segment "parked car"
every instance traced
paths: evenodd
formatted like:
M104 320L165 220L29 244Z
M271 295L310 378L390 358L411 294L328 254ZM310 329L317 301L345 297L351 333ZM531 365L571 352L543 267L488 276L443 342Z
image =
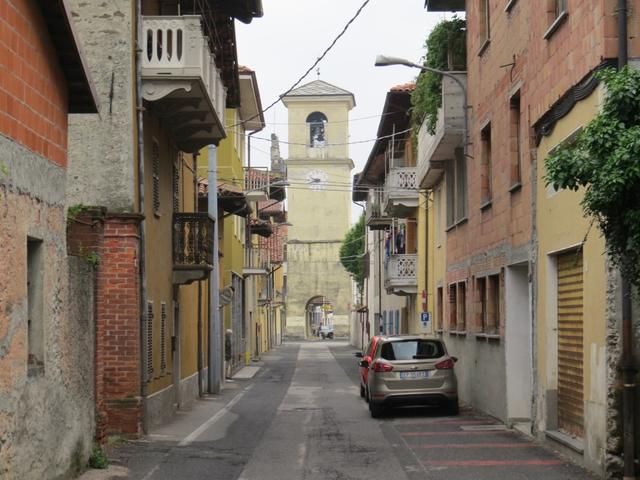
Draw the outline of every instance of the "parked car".
M370 361L362 359L361 366L368 369L367 382L370 414L375 418L382 416L391 406L414 405L436 405L443 406L449 414L457 415L459 408L456 376L453 368L458 358L449 355L443 341L439 338L415 335L409 336L380 337Z
M368 402L368 389L367 385L368 381L368 366L371 362L371 358L376 349L379 340L382 336L373 336L362 352L357 352L353 355L360 359L359 365L360 381L360 396Z
M334 330L333 326L329 325L321 325L319 331L319 336L323 339L327 338L329 339L333 339L334 337Z

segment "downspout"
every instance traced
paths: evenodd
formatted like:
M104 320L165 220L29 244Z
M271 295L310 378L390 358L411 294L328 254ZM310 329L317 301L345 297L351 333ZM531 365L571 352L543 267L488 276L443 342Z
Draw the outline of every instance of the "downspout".
M146 255L145 246L146 236L145 203L144 188L145 184L143 115L144 111L142 93L142 40L143 36L142 21L142 7L141 0L136 0L135 7L136 35L136 107L137 121L138 199L138 210L141 217L139 232L139 250L138 254L139 260L140 327L141 379L141 395L144 399L148 394L148 374L147 355L143 354L147 344L147 325L148 321L146 308L147 300L146 267ZM143 418L147 417L143 413Z
M213 237L213 267L210 273L209 312L209 358L208 381L208 393L213 394L220 393L223 373L222 364L224 357L222 353L222 338L220 320L219 297L219 241L218 237L219 225L217 194L217 146L209 144L208 151L208 212L214 218Z
M202 318L202 282L200 279L197 284L198 291L197 298L197 360L198 382L198 393L199 397L203 397L203 351L202 340L203 334L202 329L203 325ZM193 176L194 198L194 212L199 212L198 197L198 176L197 163L198 153L193 153Z
M635 424L636 420L635 405L635 383L636 371L633 359L634 355L633 346L634 335L632 318L631 291L630 282L622 276L621 288L622 292L622 370L623 390L622 394L623 406L622 410L623 420L623 480L636 480L635 469ZM618 0L617 12L618 18L618 70L622 70L628 63L627 0ZM629 261L623 257L623 262Z

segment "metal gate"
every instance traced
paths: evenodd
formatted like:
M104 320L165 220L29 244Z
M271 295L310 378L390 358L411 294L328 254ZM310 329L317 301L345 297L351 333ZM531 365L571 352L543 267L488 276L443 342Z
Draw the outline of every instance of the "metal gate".
M558 423L558 428L581 438L583 434L584 413L583 374L583 262L581 250L557 256L558 288Z

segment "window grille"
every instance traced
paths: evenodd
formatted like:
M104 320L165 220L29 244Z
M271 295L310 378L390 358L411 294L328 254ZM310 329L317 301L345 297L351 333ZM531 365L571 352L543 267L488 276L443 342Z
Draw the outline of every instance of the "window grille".
M161 302L161 314L160 337L160 366L161 374L164 374L166 370L166 333L167 315L166 302Z

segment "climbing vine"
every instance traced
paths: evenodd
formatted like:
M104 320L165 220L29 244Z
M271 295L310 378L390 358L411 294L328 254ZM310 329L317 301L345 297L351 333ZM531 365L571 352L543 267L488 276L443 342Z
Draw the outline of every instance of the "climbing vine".
M631 284L640 288L640 71L626 67L620 71L609 69L597 73L605 86L605 97L601 111L577 135L574 140L566 142L553 150L545 161L546 171L545 182L557 189L577 190L584 186L585 192L581 203L585 214L593 218L605 236L608 254Z
M365 234L366 234L364 213L362 214L356 224L347 232L339 250L340 260L343 266L348 272L352 274L358 286L361 293L364 286L364 279L363 256L365 248Z
M443 20L435 26L428 36L424 45L427 50L424 65L435 69L447 71L455 70L466 71L466 20L454 17L449 20ZM438 74L429 72L423 72L418 76L415 89L411 98L413 108L412 117L415 124L418 128L426 117L428 131L433 135L437 121L438 109L442 104L442 76Z

